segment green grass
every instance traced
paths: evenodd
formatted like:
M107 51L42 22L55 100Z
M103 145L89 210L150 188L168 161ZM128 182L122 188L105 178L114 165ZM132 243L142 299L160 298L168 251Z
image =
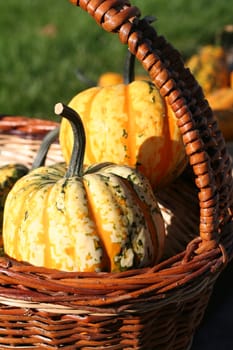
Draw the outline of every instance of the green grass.
M59 101L66 103L79 91L86 88L85 84L78 79L76 73L77 69L81 70L91 80L96 81L99 75L107 70L116 71L122 70L126 48L119 41L117 36L103 31L87 13L80 9L73 6L66 0L8 0L0 2L0 80L1 84L0 93L0 114L18 114L49 119L54 118L53 109L54 104ZM232 9L229 0L194 0L190 1L182 0L170 0L166 2L162 0L132 0L132 3L140 8L143 15L154 15L157 19L154 25L159 33L165 36L186 58L196 51L199 46L215 42L216 35L224 26L232 22Z

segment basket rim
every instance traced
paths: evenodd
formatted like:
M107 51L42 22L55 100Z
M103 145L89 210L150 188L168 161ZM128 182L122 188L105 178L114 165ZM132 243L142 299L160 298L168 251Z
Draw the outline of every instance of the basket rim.
M228 255L233 256L232 240L230 240L228 235L233 229L233 223L229 223L225 228L226 241L222 248L218 247L207 252L192 256L196 246L200 238L190 242L186 250L171 257L154 266L117 273L109 272L74 272L60 271L31 265L27 263L19 262L5 256L0 258L0 303L10 306L33 308L53 313L58 305L57 312L62 313L68 312L74 314L83 313L94 314L114 314L138 312L142 306L156 309L178 300L182 301L190 299L207 288L215 281L228 261Z

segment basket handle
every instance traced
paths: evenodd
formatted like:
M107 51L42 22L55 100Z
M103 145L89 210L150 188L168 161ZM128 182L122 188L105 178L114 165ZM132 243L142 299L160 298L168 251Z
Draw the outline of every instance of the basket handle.
M232 220L233 198L232 164L221 132L200 86L188 68L185 68L181 55L163 36L159 36L149 22L144 19L140 19L140 10L136 7L131 5L129 0L69 0L72 4L80 7L91 15L100 26L107 32L117 33L122 44L128 45L128 49L139 61L150 76L153 82L160 91L161 95L166 98L177 118L177 122L181 132L187 155L195 176L195 183L198 189L198 196L200 208L200 241L199 248L195 251L199 253L209 250L217 246L219 242L221 230L224 225Z

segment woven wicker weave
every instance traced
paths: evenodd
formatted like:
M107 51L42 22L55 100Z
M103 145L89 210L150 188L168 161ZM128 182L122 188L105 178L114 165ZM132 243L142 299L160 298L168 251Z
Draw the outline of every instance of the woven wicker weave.
M0 349L45 349L88 350L93 349L158 350L185 350L190 348L193 336L202 319L215 282L219 275L233 255L233 238L232 209L233 189L231 169L231 160L222 135L199 85L189 71L184 66L180 55L147 21L139 19L140 11L125 0L72 0L71 2L89 13L104 30L118 34L121 43L128 45L129 49L141 63L163 96L167 96L170 104L176 115L186 149L189 165L182 175L173 183L158 194L159 201L166 221L167 239L170 250L167 257L159 264L153 267L118 273L72 273L55 271L16 262L3 256L0 261ZM1 141L1 149L5 144L16 142L7 136L5 141Z
M0 118L0 166L14 162L22 163L30 167L40 146L42 140L46 133L54 129L59 124L52 121L32 118L30 118L23 116L12 116L2 115ZM56 161L62 161L63 159L60 148L59 143L53 143L47 155L46 162L46 166Z

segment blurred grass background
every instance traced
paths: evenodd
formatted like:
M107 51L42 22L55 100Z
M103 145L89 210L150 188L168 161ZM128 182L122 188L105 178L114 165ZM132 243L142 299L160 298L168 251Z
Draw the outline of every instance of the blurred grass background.
M86 88L85 83L79 80L76 73L79 68L90 80L97 81L99 75L107 71L122 72L126 49L119 41L117 36L103 31L86 12L71 5L68 0L8 0L0 2L0 114L17 114L48 119L55 119L53 112L54 104L60 101L67 103L78 92ZM131 3L139 7L143 16L152 15L156 17L154 25L158 33L164 35L168 41L180 51L185 59L197 51L200 46L215 43L217 34L222 30L223 26L232 22L232 6L230 0L189 0L170 0L166 2L162 0L132 0Z

